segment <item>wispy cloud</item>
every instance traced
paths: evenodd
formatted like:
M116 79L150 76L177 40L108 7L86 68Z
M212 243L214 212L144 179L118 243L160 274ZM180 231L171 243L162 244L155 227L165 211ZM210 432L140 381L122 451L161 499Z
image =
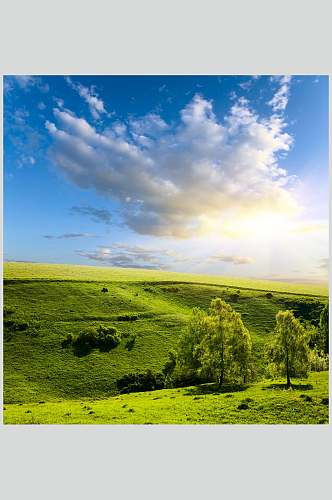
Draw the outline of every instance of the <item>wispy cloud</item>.
M43 93L47 93L50 89L48 84L43 82L42 78L37 76L25 75L17 75L13 76L5 76L5 91L8 92L12 91L16 85L17 86L24 91L29 91L33 88L36 88Z
M329 265L329 259L327 258L322 258L324 259L320 259L319 263L318 268L322 269L326 271L328 271Z
M80 83L74 82L71 77L64 77L69 86L79 94L85 101L88 104L90 112L94 119L98 120L102 114L107 113L103 102L96 92L94 87L88 87L84 86Z
M209 258L208 260L213 261L223 262L230 263L237 265L241 265L250 264L254 262L254 259L250 257L242 256L230 255L226 255L221 253L210 257Z
M96 250L90 251L77 250L77 254L88 259L107 264L112 266L119 267L146 268L147 269L166 269L167 267L160 259L158 251L153 250L138 246L134 246L119 244L115 244L108 247L98 247Z
M40 155L43 151L44 136L29 123L30 117L30 113L24 108L18 108L13 111L7 111L5 116L6 124L6 133L16 152L16 166L20 168L26 166L33 166L36 162L36 157Z
M88 233L63 233L65 234L55 235L44 235L43 237L47 239L68 239L85 238L96 237L96 235Z
M106 209L100 209L87 205L83 205L85 206L74 206L70 208L70 213L75 214L77 214L87 216L93 220L94 222L107 224L111 224L112 222L112 217L110 212Z
M286 108L289 100L290 92L291 76L275 76L270 79L279 85L278 89L271 100L267 104L272 107L273 111L277 113L283 112Z

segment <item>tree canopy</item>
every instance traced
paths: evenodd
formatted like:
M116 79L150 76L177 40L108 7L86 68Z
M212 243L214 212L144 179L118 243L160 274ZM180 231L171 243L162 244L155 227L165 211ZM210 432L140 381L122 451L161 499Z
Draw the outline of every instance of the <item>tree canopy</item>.
M273 373L286 375L287 381L287 387L291 387L291 377L296 376L307 376L309 368L310 349L308 345L309 339L308 331L303 326L297 318L296 319L291 311L287 310L285 311L279 311L276 316L276 325L273 338L268 345L267 353L270 371Z
M219 298L211 300L210 309L207 313L198 308L193 309L186 332L182 337L177 354L177 365L180 370L195 373L199 375L217 381L220 385L224 382L243 381L248 380L251 354L251 338L249 332L242 322L240 314L233 310L231 306Z

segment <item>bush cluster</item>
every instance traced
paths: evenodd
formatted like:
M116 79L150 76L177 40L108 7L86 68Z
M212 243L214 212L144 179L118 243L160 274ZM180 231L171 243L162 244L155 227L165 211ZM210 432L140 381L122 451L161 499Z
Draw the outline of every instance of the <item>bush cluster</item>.
M129 351L133 349L136 339L136 333L135 335L134 333L129 336L127 341L125 345L126 349Z
M161 373L153 373L150 369L145 372L141 372L131 373L125 375L118 379L116 383L118 390L122 393L137 392L154 390L163 389L165 386L165 376Z
M126 314L124 315L119 315L117 318L118 321L136 321L138 319L138 315Z
M111 349L116 347L121 341L121 337L115 327L111 327L100 325L97 329L91 328L86 329L81 332L74 338L70 333L62 342L62 347L65 348L71 346L73 347L77 354L86 354L94 348L98 348L102 351L108 351Z

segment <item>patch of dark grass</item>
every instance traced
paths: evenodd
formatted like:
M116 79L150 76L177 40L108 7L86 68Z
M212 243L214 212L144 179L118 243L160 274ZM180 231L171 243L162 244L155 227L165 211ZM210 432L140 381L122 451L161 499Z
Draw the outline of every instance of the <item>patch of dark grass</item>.
M249 405L247 403L243 402L244 403L240 403L237 407L237 409L241 410L245 410L249 409Z
M224 384L220 386L216 383L211 383L209 384L204 384L193 387L185 388L186 391L184 395L193 395L216 394L220 394L234 392L240 392L246 390L249 386L245 384Z
M276 384L271 384L265 387L262 387L262 390L274 389L281 390L290 390L288 389L297 390L312 390L313 386L310 384L292 384L289 388L286 383L274 383Z
M117 316L117 320L120 321L135 321L139 319L139 315L127 314L125 315L121 315Z
M308 395L304 394L302 394L301 393L300 398L307 402L312 402L312 397Z

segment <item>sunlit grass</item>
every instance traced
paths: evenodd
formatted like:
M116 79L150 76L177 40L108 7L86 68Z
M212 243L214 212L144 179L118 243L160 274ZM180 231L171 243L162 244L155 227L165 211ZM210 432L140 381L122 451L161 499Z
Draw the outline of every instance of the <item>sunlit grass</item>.
M220 391L214 385L208 385L178 389L169 389L150 392L121 395L103 400L86 400L45 402L22 404L5 404L4 423L9 424L327 424L329 420L328 411L328 372L311 373L308 379L296 380L293 389L288 390L284 389L284 380L265 382L237 388L228 385Z
M65 280L98 281L177 281L223 285L237 287L305 294L318 295L328 295L328 290L327 285L300 284L275 281L269 281L223 276L196 274L171 272L151 270L114 268L57 264L28 263L20 262L6 262L4 265L4 275L6 279L42 279Z

